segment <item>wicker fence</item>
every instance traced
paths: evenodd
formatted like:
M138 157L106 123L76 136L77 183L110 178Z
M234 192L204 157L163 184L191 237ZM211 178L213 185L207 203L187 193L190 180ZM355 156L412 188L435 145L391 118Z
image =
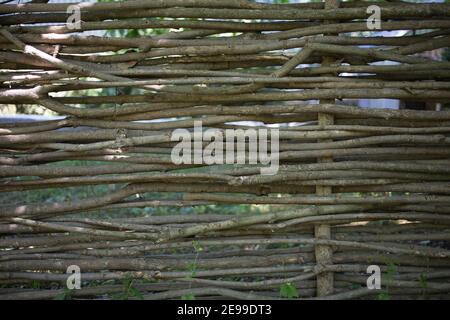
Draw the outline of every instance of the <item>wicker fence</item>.
M307 298L343 299L358 298L450 298L450 273L450 112L444 109L450 98L450 63L431 56L450 45L450 5L360 1L295 4L266 4L240 0L157 0L80 4L81 24L69 19L68 4L0 4L0 104L39 105L64 117L57 120L3 123L0 127L0 190L2 199L14 199L0 206L0 299L72 297L95 298L116 297L157 299L186 298L225 298L252 299ZM279 138L279 171L272 175L261 174L260 164L232 164L172 163L173 129L193 129L195 121L221 135L228 129L278 129ZM424 110L359 108L360 99L398 99L403 106L424 104ZM51 199L56 189L67 188L69 197L74 187L89 189L104 185L103 194L87 193L86 199ZM65 291L69 265L81 268L82 289ZM170 215L109 216L108 212L130 212L159 207L170 208ZM381 290L366 288L369 265L381 267ZM373 3L381 9L380 29L372 30L367 9ZM234 215L224 210L232 204L246 204L261 211ZM40 191L53 201L23 203L19 196ZM166 31L150 37L138 32L150 29ZM114 36L113 30L129 30L126 36ZM409 30L392 36L384 31ZM71 160L83 163L73 167ZM95 30L99 35L84 35Z

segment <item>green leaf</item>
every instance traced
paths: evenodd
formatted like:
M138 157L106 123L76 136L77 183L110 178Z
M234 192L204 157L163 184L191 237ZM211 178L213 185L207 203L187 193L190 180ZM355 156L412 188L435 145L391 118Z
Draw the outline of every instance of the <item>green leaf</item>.
M180 298L183 300L196 300L195 296L192 294L187 294L185 295L184 295Z
M427 280L426 276L422 273L421 272L419 279L420 284L423 289L426 289L428 286Z
M197 253L203 251L203 249L199 243L198 241L192 241L192 242L194 249Z
M31 284L31 287L34 289L40 289L41 287L41 283L39 281L33 280Z
M294 298L298 298L299 296L297 288L291 283L286 283L280 286L280 295L281 297L290 299Z
M66 296L65 293L61 293L59 294L54 297L53 296L53 300L66 300Z
M195 262L189 262L187 266L187 270L191 273L190 275L191 277L195 277L196 275L197 266Z
M139 35L139 31L136 29L132 29L128 30L128 31L126 35L126 37L130 38L131 37L138 37Z
M132 285L129 289L129 292L130 296L133 296L141 300L145 299L144 298L143 294L136 288L133 286Z
M389 261L388 263L388 267L386 271L385 278L387 282L394 280L395 275L399 274L398 273L398 270L396 265L393 262Z
M379 295L378 293L377 299L380 300L390 300L390 297L388 293L380 293Z
M65 288L63 292L59 294L54 297L53 296L53 300L69 300L71 299L72 291L67 288Z
M128 300L128 298L126 294L122 292L117 293L111 294L111 298L114 300Z

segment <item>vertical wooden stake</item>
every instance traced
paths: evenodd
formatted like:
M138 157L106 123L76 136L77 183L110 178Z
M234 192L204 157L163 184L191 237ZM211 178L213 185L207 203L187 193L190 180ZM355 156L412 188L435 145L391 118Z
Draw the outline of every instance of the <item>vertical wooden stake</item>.
M332 272L325 272L327 273L322 273L317 276L317 296L325 296L333 293L334 285L334 276ZM330 246L318 245L315 248L315 256L317 265L325 265L332 264L332 249ZM329 225L325 224L315 225L315 238L322 239L331 239L331 229ZM318 121L319 125L334 125L334 116L329 114L319 113L318 116ZM320 196L324 196L332 194L332 187L328 186L324 186L316 185L316 194ZM325 5L325 9L339 8L339 0L326 0ZM333 58L325 57L322 62L322 66L329 66L334 62ZM333 157L323 157L318 158L318 162L324 163L325 162L333 162ZM334 104L336 100L332 99L320 100L320 104Z

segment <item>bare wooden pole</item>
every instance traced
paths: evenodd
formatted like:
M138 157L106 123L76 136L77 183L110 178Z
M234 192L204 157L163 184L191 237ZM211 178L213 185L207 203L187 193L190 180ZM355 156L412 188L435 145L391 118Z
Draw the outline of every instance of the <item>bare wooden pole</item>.
M324 296L332 294L334 289L334 276L332 272L317 274L317 296ZM329 246L317 245L315 248L315 252L316 262L318 266L326 265L332 263L332 248ZM315 237L319 239L331 239L332 237L330 225L324 224L320 224L315 226ZM319 126L326 126L334 124L334 117L332 114L322 113L318 113L318 122ZM332 194L332 186L316 185L316 194L320 196L326 196ZM332 9L339 8L340 0L325 0L325 9ZM322 67L327 67L333 64L334 58L325 56L322 62ZM321 157L317 159L319 163L329 163L333 162L333 157ZM327 99L319 102L321 103L335 103L335 99ZM332 140L328 139L326 140L319 140L319 142L331 142ZM332 23L332 21L326 21L323 23Z

